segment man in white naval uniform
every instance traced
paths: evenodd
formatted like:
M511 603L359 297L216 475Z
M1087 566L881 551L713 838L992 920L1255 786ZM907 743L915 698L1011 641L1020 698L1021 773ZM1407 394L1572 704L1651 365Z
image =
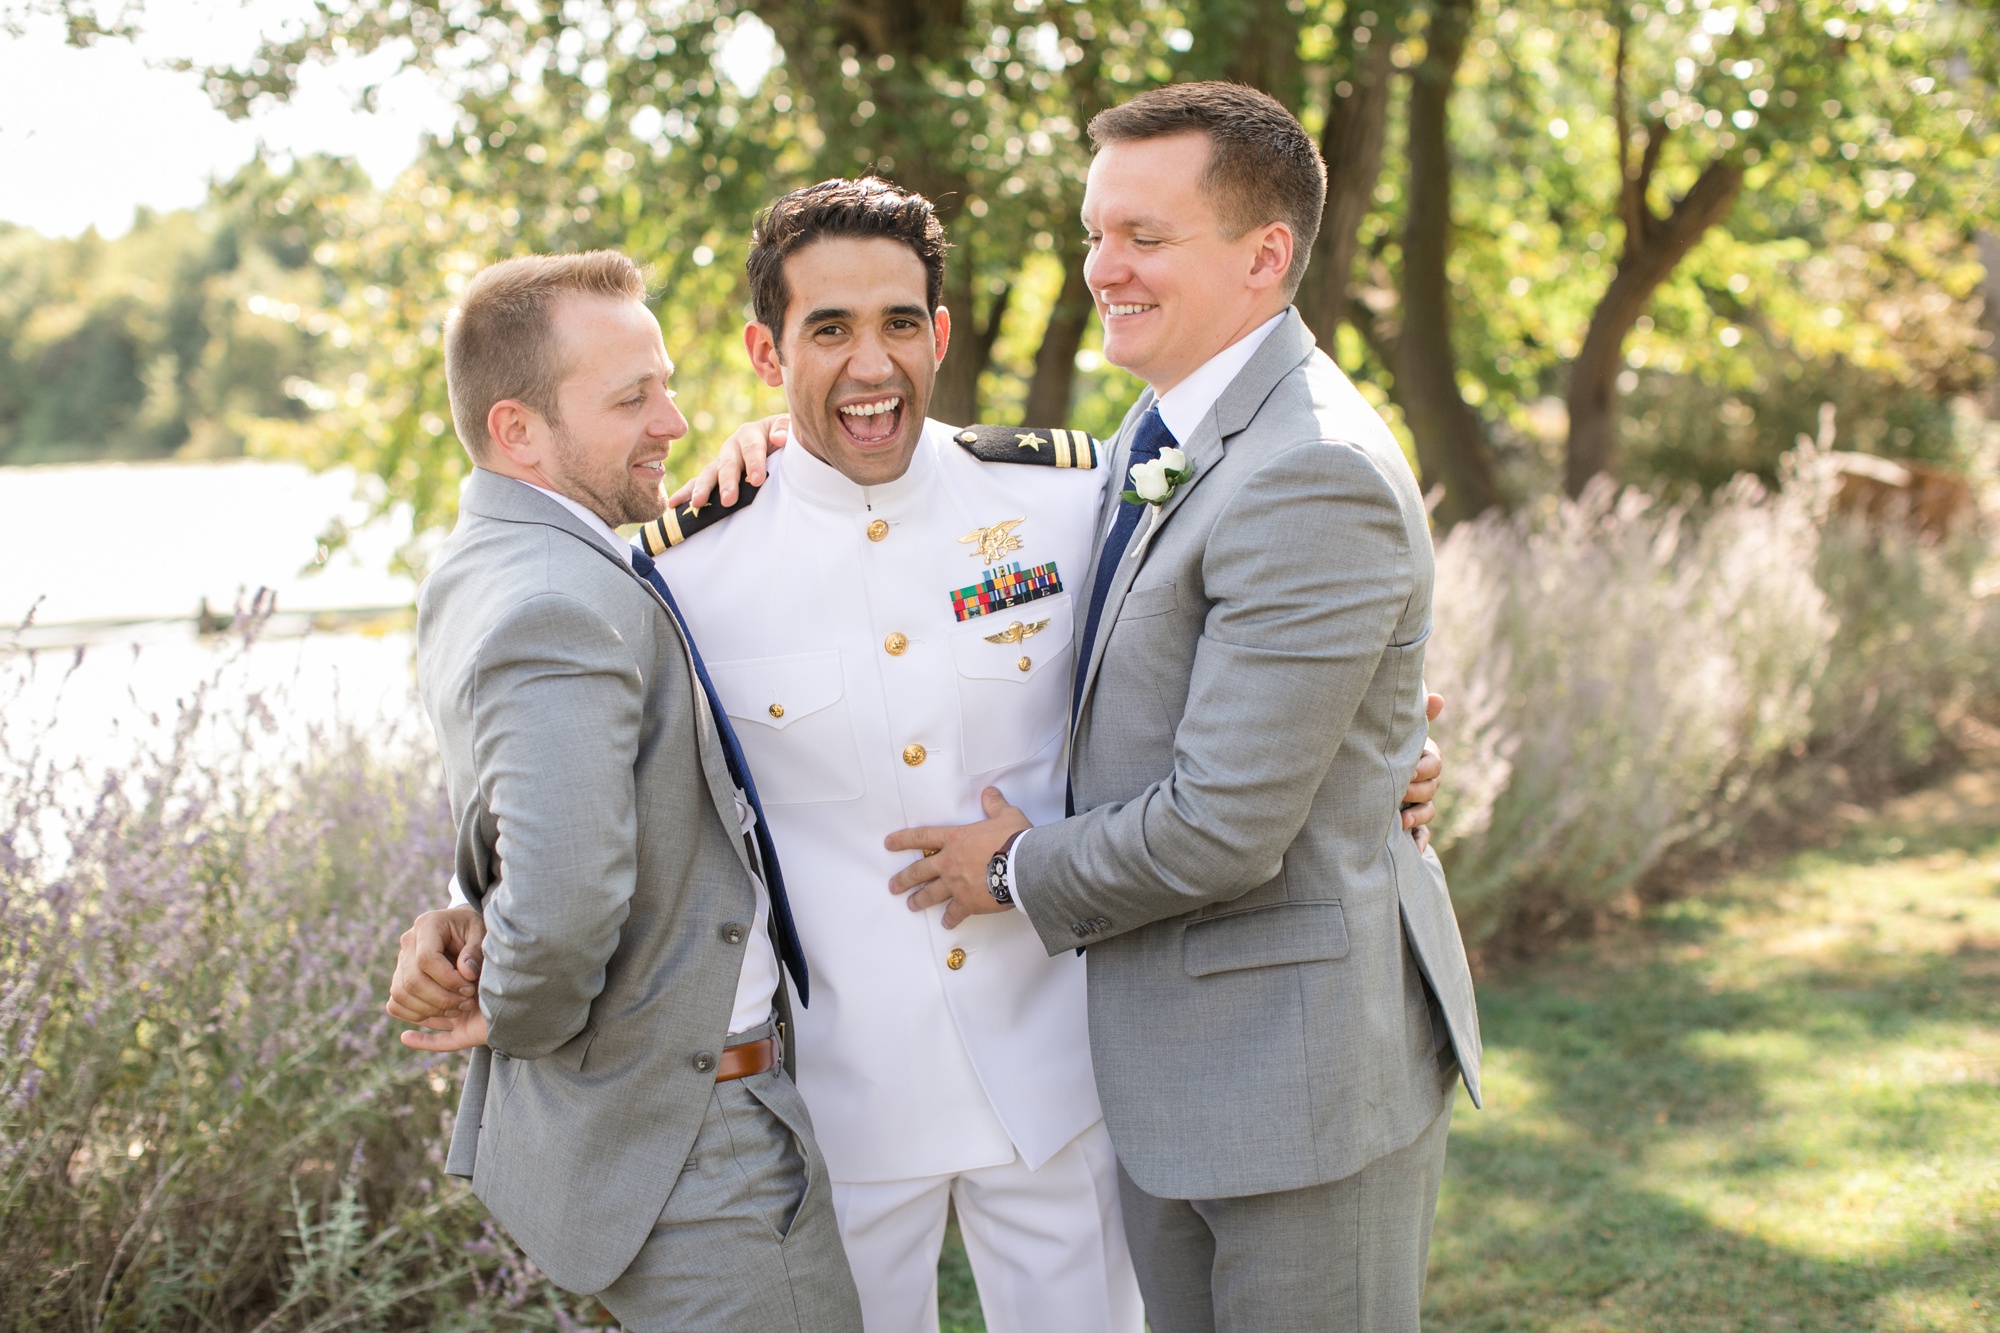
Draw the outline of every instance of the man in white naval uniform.
M1143 1320L1118 1206L1115 1159L1101 1119L1089 1051L1084 961L1072 952L1050 958L1021 913L991 914L947 930L940 911L913 912L885 886L911 858L883 847L892 830L980 819L989 786L1040 820L1064 814L1075 585L1086 569L1101 490L1095 442L1076 431L949 427L923 418L950 325L939 303L944 238L926 201L879 182L831 181L785 197L761 221L750 267L759 320L745 334L760 375L786 389L796 447L772 456L766 481L723 504L674 510L641 533L677 598L754 772L775 843L786 850L791 901L814 981L812 1005L794 1013L796 1074L833 1182L835 1207L870 1333L924 1333L937 1327L936 1266L949 1203L955 1203L990 1330L1140 1330Z
M677 544L663 523L644 531L683 607L759 782L774 839L800 860L797 918L815 980L813 1005L796 1013L798 1078L828 1162L837 1211L870 1333L936 1329L936 1266L949 1200L955 1202L990 1330L1131 1330L1143 1321L1118 1209L1115 1162L1097 1101L1087 1038L1084 962L1073 953L1051 959L1022 920L999 916L947 931L938 912L913 913L884 886L909 856L884 849L886 834L910 823L979 818L989 784L1057 818L1063 807L1075 580L1083 576L1099 494L1093 441L1068 431L962 432L923 417L949 328L938 300L944 239L927 202L879 182L830 182L785 196L761 221L750 269L759 318L747 337L759 373L786 388L799 448L785 451L751 506ZM996 445L1047 466L999 466L971 451Z

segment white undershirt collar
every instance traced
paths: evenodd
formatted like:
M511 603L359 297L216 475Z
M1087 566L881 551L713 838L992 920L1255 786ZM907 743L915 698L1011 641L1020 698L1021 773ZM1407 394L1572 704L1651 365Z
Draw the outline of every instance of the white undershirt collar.
M1289 306L1219 352L1156 401L1163 422L1178 442L1186 445L1219 398L1289 311Z
M582 521L622 558L627 558L630 547L622 538L593 511L566 495L542 486L516 478L511 478L557 501Z

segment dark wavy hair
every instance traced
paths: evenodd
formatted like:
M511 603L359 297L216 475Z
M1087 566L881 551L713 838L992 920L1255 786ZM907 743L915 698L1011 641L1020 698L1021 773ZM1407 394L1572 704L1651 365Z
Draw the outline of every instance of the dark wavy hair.
M929 310L941 305L947 242L931 202L922 196L873 176L859 179L831 179L790 192L774 202L755 222L747 265L755 318L781 339L790 296L784 273L784 260L813 242L830 237L884 238L905 243L925 265Z

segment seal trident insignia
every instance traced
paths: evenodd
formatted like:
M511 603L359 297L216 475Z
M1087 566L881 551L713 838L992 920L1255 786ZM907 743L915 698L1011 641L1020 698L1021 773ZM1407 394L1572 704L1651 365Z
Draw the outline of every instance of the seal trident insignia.
M1011 551L1021 549L1023 542L1020 537L1013 535L1013 530L1026 520L1022 517L1006 521L987 527L978 528L960 537L957 542L975 544L975 549L968 554L973 557L982 557L986 565L993 565Z

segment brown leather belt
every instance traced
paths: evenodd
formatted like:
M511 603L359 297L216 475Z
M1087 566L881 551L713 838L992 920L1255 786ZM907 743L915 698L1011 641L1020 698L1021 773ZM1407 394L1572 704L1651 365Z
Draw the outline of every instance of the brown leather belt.
M729 1047L722 1052L715 1077L716 1082L730 1081L768 1071L776 1065L778 1046L775 1036L760 1040Z

